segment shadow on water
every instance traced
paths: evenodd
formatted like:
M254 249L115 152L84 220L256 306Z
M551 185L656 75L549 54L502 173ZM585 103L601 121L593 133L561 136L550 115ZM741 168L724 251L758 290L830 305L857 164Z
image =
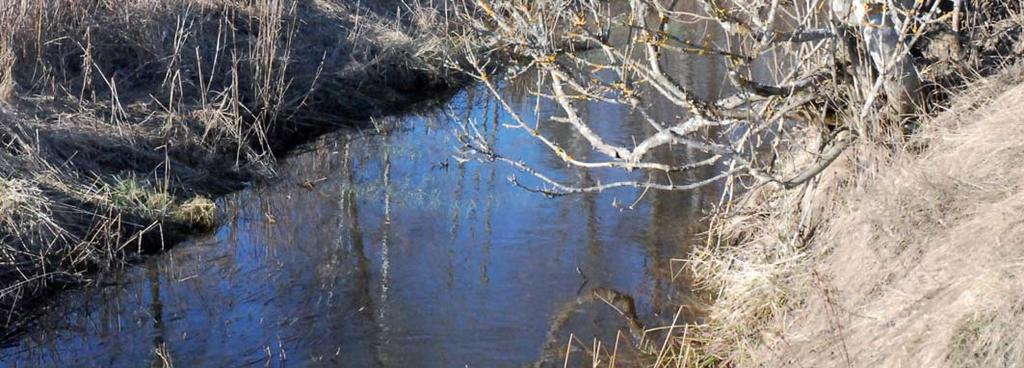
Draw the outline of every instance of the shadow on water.
M670 259L685 256L701 228L702 209L717 201L721 187L679 193L621 190L552 199L521 190L505 180L514 172L504 165L470 162L461 165L451 157L456 145L449 114L433 112L381 124L398 128L387 135L338 134L321 140L282 162L282 179L232 195L220 201L222 224L215 233L176 248L121 273L105 275L100 285L67 292L41 316L36 328L0 352L6 366L158 366L170 360L176 366L282 366L499 367L528 365L552 356L547 347L566 342L570 333L586 342L596 337L609 342L628 326L605 305L585 302L587 294L600 288L620 290L635 298L638 315L649 325L667 322L692 297L685 278L673 275ZM508 117L483 90L469 89L450 103L457 117L478 121L498 149L509 152L558 179L577 182L609 181L637 174L608 171L582 172L565 166L558 158L520 132L501 128ZM651 133L648 125L620 106L589 102L582 111L594 130L620 143ZM666 67L708 99L727 93L720 59L682 55ZM556 105L536 101L525 92L528 81L504 88L508 98L525 117L557 115ZM542 124L543 131L580 158L590 154L589 146L565 124ZM687 160L703 155L680 146L656 152L660 160ZM677 119L678 109L655 103L650 110L661 120ZM692 181L708 173L682 173L673 180Z

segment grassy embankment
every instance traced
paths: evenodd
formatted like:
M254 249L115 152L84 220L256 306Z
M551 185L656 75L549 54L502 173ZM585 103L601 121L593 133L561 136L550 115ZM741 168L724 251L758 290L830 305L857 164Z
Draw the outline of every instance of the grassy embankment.
M213 197L240 188L243 182L272 174L274 155L318 135L374 116L408 110L412 104L443 95L461 84L458 77L444 68L446 18L431 7L377 1L371 6L348 0L297 1L275 0L0 0L0 308L6 328L17 327L21 308L43 293L83 280L90 272L118 264L137 254L169 246L186 234L214 226Z
M712 294L709 323L698 328L696 350L683 349L673 361L721 366L822 367L1006 367L1024 365L1024 246L1024 168L1024 80L1021 66L1011 66L1021 52L1019 7L1009 3L978 2L979 10L1005 9L964 29L962 58L950 66L962 82L945 102L940 101L918 119L919 129L912 137L868 137L860 140L812 183L789 191L764 187L753 189L715 220L711 245L698 252L692 264L700 286ZM779 162L788 167L813 159L801 148L815 145L805 141Z

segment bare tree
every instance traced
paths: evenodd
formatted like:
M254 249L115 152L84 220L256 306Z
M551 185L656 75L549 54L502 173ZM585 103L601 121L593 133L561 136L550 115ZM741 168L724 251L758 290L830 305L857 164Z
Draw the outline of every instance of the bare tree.
M499 152L472 122L465 121L458 135L466 156L509 164L541 184L531 186L511 177L516 185L549 195L595 192L620 187L667 190L691 190L741 175L756 182L789 188L805 183L830 165L856 139L886 131L884 119L912 113L920 98L918 92L921 83L908 54L911 47L929 26L941 21L938 1L884 0L732 0L630 0L626 3L594 0L479 0L463 6L466 23L471 25L475 38L488 40L486 49L474 49L463 69L487 88L512 120L505 126L531 136L570 166L586 170L604 168L647 172L647 179L590 184L560 182L509 153ZM664 67L667 61L687 55L715 56L727 69L727 78L735 94L718 100L702 97ZM580 109L579 101L594 101L625 106L651 127L649 136L637 137L632 145L616 144L596 131ZM775 172L770 154L779 148L788 129L815 129L823 138L814 161L785 175ZM531 93L560 107L557 117L528 119L520 114L499 94L500 84L532 72L541 87ZM542 133L541 124L567 124L595 153L586 159L574 157L556 140ZM680 145L706 154L683 164L669 164L651 153L667 145ZM725 37L687 37L676 30L698 24L709 25ZM715 167L714 174L682 182L670 181L668 173L689 171ZM676 119L658 118L646 110L654 103L669 104L679 112ZM515 65L497 78L495 65ZM767 78L756 73L767 64L773 72Z

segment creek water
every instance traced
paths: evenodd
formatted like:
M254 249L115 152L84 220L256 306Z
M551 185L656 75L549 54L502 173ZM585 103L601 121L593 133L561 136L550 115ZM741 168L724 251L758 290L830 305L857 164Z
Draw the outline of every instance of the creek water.
M220 199L220 226L214 231L122 271L102 274L95 285L62 293L26 334L0 351L4 366L147 366L170 360L177 367L244 366L506 367L551 362L564 350L570 334L589 344L595 337L610 345L626 326L612 308L598 302L580 302L594 288L613 288L634 297L642 320L649 325L669 322L679 307L692 297L685 275L673 259L684 257L702 229L703 208L718 201L720 186L686 192L648 192L626 189L552 199L514 186L507 178L517 172L499 163L455 162L454 118L476 120L497 146L561 181L591 182L643 176L612 171L586 173L565 166L554 154L522 132L501 127L508 117L482 89L472 88L456 96L444 110L376 122L391 129L387 134L340 133L324 138L282 160L279 179ZM620 106L592 103L581 109L596 131L622 145L651 131L649 127ZM706 98L722 96L724 73L718 60L682 56L669 62L669 69ZM526 117L557 115L556 106L541 101L540 106L517 86L503 88L511 105ZM590 147L564 124L544 123L541 129L580 157L587 157ZM701 155L677 146L659 153L661 159L683 161ZM676 116L677 108L655 106L652 111L666 121ZM708 172L681 173L675 180L692 182Z

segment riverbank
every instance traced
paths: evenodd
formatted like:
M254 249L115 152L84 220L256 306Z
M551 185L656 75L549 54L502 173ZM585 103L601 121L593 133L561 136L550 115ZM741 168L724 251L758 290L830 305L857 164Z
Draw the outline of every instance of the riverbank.
M368 5L353 1L153 1L103 2L3 0L0 7L0 135L0 303L7 332L16 329L26 308L38 297L85 280L92 273L127 261L141 253L165 249L189 235L215 226L214 198L273 175L275 156L327 132L359 124L373 117L410 111L418 104L445 99L463 84L463 79L443 66L450 56L445 32L449 26L440 11L428 7L379 2Z
M1024 361L1024 343L1019 332L1024 325L1021 310L1024 227L1021 223L1024 174L1018 164L1024 156L1024 127L1019 118L1024 115L1024 89L1020 66L1007 66L992 77L977 79L955 94L941 112L922 117L916 134L897 143L861 140L809 185L789 191L764 187L753 190L717 219L712 242L691 261L699 286L713 295L708 322L697 341L704 359L728 366L858 366L940 366L973 367L1014 366ZM787 163L811 158L797 152Z

